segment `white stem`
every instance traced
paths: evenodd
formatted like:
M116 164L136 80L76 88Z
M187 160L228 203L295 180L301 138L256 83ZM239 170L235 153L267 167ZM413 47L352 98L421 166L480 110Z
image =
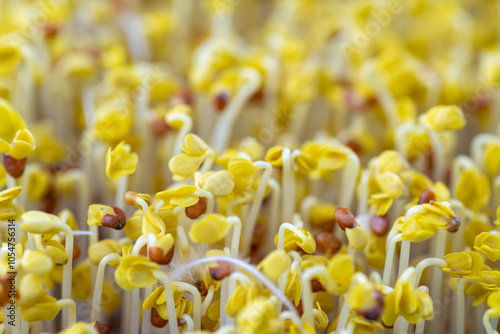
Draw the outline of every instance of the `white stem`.
M174 284L178 287L180 291L185 291L190 292L193 298L193 312L194 330L200 330L201 328L201 312L202 306L200 293L197 288L190 284L182 282L174 282Z
M415 334L424 334L425 326L425 322L427 322L423 319L417 323L415 331Z
M269 216L268 223L268 227L265 239L266 241L264 250L266 253L270 251L275 248L274 241L274 237L278 231L280 222L279 215L279 208L281 195L280 193L281 191L279 182L273 178L269 182L271 189L271 199Z
M100 262L98 267L94 289L91 314L90 322L97 321L101 319L100 314L101 316L101 305L102 291L104 279L104 274L106 266L109 262L114 261L120 263L121 259L119 255L115 253L111 253L102 258Z
M74 240L73 233L71 229L68 225L62 225L62 230L65 235L66 242L65 245L65 252L68 257L68 262L64 266L63 271L62 294L62 299L71 299L72 275L73 249ZM70 321L67 309L63 309L62 314L62 320L63 328L68 327L68 321Z
M147 41L145 35L144 27L139 16L132 11L128 9L119 16L119 23L124 33L128 45L132 60L137 61L143 60L146 61L150 59L151 57L149 46Z
M165 272L158 271L154 273L155 277L163 283L165 290L167 310L169 320L168 324L169 326L169 330L170 334L178 334L179 330L177 324L177 318L173 293L172 284Z
M495 310L494 309L490 309L484 313L483 320L483 324L487 334L498 334L498 332L492 327L490 322L490 318L495 312Z
M302 302L303 311L304 311L303 317L305 321L312 325L314 328L314 317L312 312L313 306L313 295L312 291L311 282L313 278L321 278L326 279L327 285L334 284L325 266L316 265L305 270L303 274Z
M387 252L383 275L382 284L385 285L389 286L390 284L392 269L393 266L395 249L397 242L401 241L401 234L396 234L390 241L389 246Z
M232 229L232 236L230 248L231 249L230 254L233 257L237 257L238 253L241 235L241 229L242 229L241 225L241 220L236 216L231 216L227 219Z
M210 285L206 296L202 304L201 311L201 316L205 316L208 309L213 299L215 289L213 285Z
M292 158L292 152L290 148L284 147L282 154L282 158L283 164L281 185L283 190L282 195L283 197L281 205L282 205L282 220L288 222L292 221L292 217L295 210L295 181L294 170L293 166L294 162Z
M310 228L310 218L313 205L317 203L318 202L317 198L313 195L309 195L301 202L300 209L300 215L302 219L303 223L306 228Z
M435 258L428 258L423 260L418 263L415 269L415 277L414 288L416 288L419 286L422 274L425 269L431 266L436 266L439 268L445 267L447 264L444 260Z
M464 289L465 283L472 281L465 278L461 278L457 285L457 295L456 318L455 317L456 324L456 329L455 334L465 334L465 320L466 316L465 311L465 298Z
M440 137L445 135L435 132L437 131L430 131L431 135L434 145L434 169L433 171L434 181L440 181L444 180L445 168L445 159L447 155L442 141Z
M195 326L193 320L189 315L185 314L184 313L181 317L184 321L185 319L186 329L186 333L192 333L195 329L194 330Z
M338 202L340 207L350 208L355 191L359 174L360 168L360 162L358 157L353 151L349 156L349 162L345 165L343 169L341 182L341 186L339 190Z
M182 121L182 126L179 130L177 134L172 155L175 156L181 153L181 145L184 141L185 136L191 131L193 122L189 115L183 113L179 113L175 112L167 115L165 119L168 125L173 123L171 122L177 122Z
M430 292L432 301L436 301L441 300L442 288L442 283L443 271L435 269L432 274L432 279ZM446 244L447 234L447 230L443 229L438 231L434 237L435 245L435 251L434 258L443 258L445 255ZM442 325L440 321L435 320L430 323L430 328L431 332L439 331Z
M290 231L303 240L305 240L305 236L303 232L300 231L297 227L292 224L288 223L282 223L279 229L277 250L284 250L285 235L285 231L288 230Z
M232 201L227 205L226 210L226 214L227 216L231 216L234 215L233 210L236 206L248 203L251 199L253 195L252 196L252 192L246 191L248 192L245 192L244 196L235 200Z
M258 89L262 80L258 71L250 67L243 67L241 75L246 79L246 83L242 86L223 111L214 128L212 135L212 146L219 152L223 152L226 147L231 135L236 120L244 106L250 98Z
M410 249L411 243L410 241L402 240L401 243L401 252L399 265L398 276L399 278L408 267L410 254Z
M75 324L76 322L76 304L74 300L70 299L61 299L57 301L57 304L63 307L68 306L68 324L62 328L66 328Z
M252 202L243 230L244 235L252 236L257 222L258 215L260 211L266 188L272 174L272 167L269 162L259 161L252 164L259 170L265 170L260 181L259 186ZM252 238L248 236L247 238L243 238L241 248L241 254L244 256L248 255L250 249Z

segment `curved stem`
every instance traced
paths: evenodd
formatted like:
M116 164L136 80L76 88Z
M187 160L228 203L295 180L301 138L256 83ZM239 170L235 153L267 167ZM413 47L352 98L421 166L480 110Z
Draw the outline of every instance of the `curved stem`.
M324 266L317 265L307 269L303 274L302 303L304 312L303 317L305 321L314 326L314 317L312 312L313 306L313 296L311 282L313 278L323 278L327 283L327 285L333 285L332 280L327 270Z
M186 333L192 333L195 329L196 331L195 326L193 320L189 315L185 314L184 313L181 317L184 321L185 319L186 329Z
M278 241L277 250L284 250L285 235L285 231L288 230L290 231L303 240L304 240L304 233L300 231L297 227L292 224L288 223L283 223L282 225L281 223L279 230Z
M200 330L201 328L201 312L202 306L200 293L197 288L190 284L182 282L174 282L175 285L182 291L186 291L190 293L193 297L193 319L190 321L194 321L194 330ZM188 332L190 332L189 329Z
M115 253L111 253L102 258L99 264L97 272L92 303L92 306L90 322L96 321L100 320L99 315L102 313L100 312L101 306L102 290L104 278L104 274L106 266L109 262L114 261L120 263L121 259L119 255Z
M444 260L436 258L428 258L423 260L418 263L415 269L415 277L414 288L416 288L419 286L422 274L425 269L431 266L436 266L439 268L445 267L447 264Z
M57 305L61 306L62 307L68 306L68 320L67 318L68 324L63 328L66 328L75 324L77 319L76 314L76 304L74 300L70 299L61 299L57 301Z
M270 163L262 161L259 161L252 164L259 170L264 170L263 174L251 205L250 210L246 218L244 227L243 232L246 235L252 235L256 225L258 216L262 203L267 185L272 174L272 167ZM250 249L252 238L243 238L241 248L241 255L246 256Z
M395 247L398 242L402 240L401 237L401 233L396 235L390 240L389 246L387 251L386 260L384 268L382 283L384 285L390 285L391 276L394 259Z
M206 296L202 304L201 311L201 316L205 316L208 309L213 299L215 289L213 285L210 285Z
M178 132L176 138L173 151L171 156L175 156L181 153L181 145L183 142L186 135L191 131L193 122L190 116L186 114L178 112L173 113L169 114L164 118L167 124L171 125L172 122L178 121L182 121L182 127Z
M483 324L487 334L498 334L498 332L492 328L490 321L490 317L492 317L496 310L490 309L484 313L483 320Z
M160 271L156 271L154 274L159 281L163 283L165 291L167 311L169 320L168 324L169 326L169 330L170 334L178 334L179 332L176 319L177 319L175 304L173 293L172 285L170 280L164 272Z
M243 67L241 76L246 79L246 83L242 86L223 111L216 124L212 133L212 146L219 152L224 151L230 138L233 127L236 120L244 106L250 98L258 89L262 81L260 73L253 68L249 67Z

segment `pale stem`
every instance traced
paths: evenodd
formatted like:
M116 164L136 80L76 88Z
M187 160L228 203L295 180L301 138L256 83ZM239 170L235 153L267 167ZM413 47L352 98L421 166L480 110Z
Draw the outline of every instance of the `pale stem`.
M457 285L457 299L456 316L455 321L456 329L455 334L465 334L465 320L466 316L465 311L465 296L464 289L465 283L472 281L466 278L460 278Z
M143 308L142 312L143 312L141 328L141 333L150 333L151 321L150 322L151 314L151 309L144 310ZM153 291L153 286L149 286L144 289L144 293L145 297L143 298L147 298Z
M279 218L279 208L281 195L280 192L281 191L279 182L275 179L271 177L269 184L271 188L270 209L268 223L268 228L265 239L266 241L264 250L267 251L274 249L274 237L279 229L278 225L280 221Z
M141 206L142 210L142 216L141 220L142 222L144 218L148 211L149 207L145 200L139 197L137 197L135 201L135 202Z
M394 333L408 333L408 329L409 323L403 316L399 316L394 325Z
M281 184L282 186L282 197L283 195L281 206L282 204L282 221L291 221L293 213L295 209L295 179L293 169L293 161L291 155L292 155L291 148L285 147L282 153L283 168Z
M201 328L201 310L202 308L201 297L200 293L197 288L190 284L182 282L176 282L172 283L175 284L179 289L179 291L186 291L190 293L193 297L193 317L192 321L194 321L194 330L200 330Z
M432 301L436 301L440 300L442 291L442 282L443 272L440 270L434 270L432 274L432 279L430 292ZM437 231L437 235L434 236L435 245L434 250L435 248L434 258L443 258L445 255L446 244L447 234L448 233L446 229L442 229ZM430 323L430 328L431 332L437 332L441 328L442 324L441 322L435 320Z
M231 249L230 254L233 257L237 257L238 253L241 235L241 229L242 229L241 225L241 220L236 216L231 216L227 218L227 219L229 223L232 228L232 236L230 248ZM250 238L245 238L248 239Z
M298 254L298 253L292 251L288 253L295 259L289 269L285 270L285 271L281 276L279 283L279 288L286 296L286 287L288 280L289 275L291 270L297 271L299 279L302 281L302 273L301 266L302 260ZM282 311L282 303L279 299L276 304L276 310L278 314ZM298 259L295 257L298 256Z
M310 228L310 218L313 205L318 201L316 197L313 195L309 195L301 202L300 209L300 213L303 223L306 228Z
M126 9L119 17L119 24L123 31L128 45L132 60L135 61L148 61L151 57L149 46L147 41L145 35L144 27L139 16L129 9Z
M338 198L339 206L347 208L350 208L355 191L356 186L360 169L360 162L358 157L353 151L349 156L349 162L344 166L342 174L341 184L339 196Z
M495 310L494 309L490 309L484 313L483 320L483 324L487 334L497 334L499 333L495 330L493 328L490 322L490 318L495 312Z
M229 317L228 316L225 309L226 305L229 298L229 278L225 277L221 282L220 293L220 326L224 326ZM226 254L230 254L230 250L226 247L225 246L224 251Z
M213 301L214 291L215 289L213 285L210 285L206 296L202 304L201 311L201 316L205 316L209 306L210 306L212 299Z
M230 202L227 206L226 210L226 214L227 216L231 216L234 215L233 210L236 206L244 204L249 203L252 198L253 194L252 193L247 191L243 197L237 199Z
M395 248L397 243L402 240L401 237L401 233L396 235L390 240L389 246L387 252L386 258L383 275L382 284L385 285L389 286L390 284L392 270L394 259Z
M17 180L10 175L11 174L6 173L7 183L7 189L11 188L16 187L17 181ZM17 197L13 199L13 201L15 204L19 204L19 197L18 199Z
M76 304L74 300L64 298L66 299L61 299L57 301L58 305L64 308L66 305L68 308L69 313L68 318L68 324L64 327L62 328L66 328L75 324L76 322Z
M287 308L287 309L291 311L293 315L293 320L302 332L304 332L304 329L298 313L296 309L289 299L277 288L275 284L268 279L264 274L259 271L253 266L241 260L235 258L220 256L213 256L215 257L204 258L196 260L187 264L181 268L177 270L169 273L174 276L179 275L183 272L201 264L207 263L215 261L222 261L231 263L247 271L260 281L276 296L280 299Z
M434 168L433 172L434 180L439 181L444 180L445 166L445 160L446 154L444 146L442 141L440 137L440 134L435 131L430 131L431 135L434 145Z
M426 321L423 319L417 323L415 331L415 334L424 334L425 326Z
M227 325L225 326L221 326L220 329L215 332L217 334L235 334L237 333L235 327L232 325Z
M203 164L200 169L200 173L204 173L210 171L213 165L215 158L215 153L212 149L208 149L206 153L204 154L203 159Z
M303 240L304 240L304 233L300 231L297 227L292 224L288 223L282 223L280 226L279 230L278 241L277 250L284 250L285 235L285 231L288 230Z
M323 278L325 281L330 283L329 285L333 284L332 279L325 266L316 265L309 268L304 271L302 281L303 281L302 290L302 304L304 313L303 315L303 319L314 327L314 318L312 310L313 308L313 296L311 284L312 279L317 278Z
M165 289L166 301L168 318L172 320L168 322L170 334L178 334L179 332L176 319L177 318L173 293L172 284L166 273L161 271L157 271L153 273L157 279L163 284Z
M73 248L74 240L73 233L71 229L68 225L61 224L61 229L65 236L65 252L68 257L68 262L64 266L63 271L62 294L62 299L71 299L72 275ZM62 314L62 323L64 328L68 327L68 321L70 321L67 309L63 309Z
M123 210L125 210L125 204L123 200L124 195L127 190L128 184L128 176L123 176L117 179L117 186L115 196L114 206L118 207Z
M246 83L242 86L222 112L222 113L217 122L212 133L212 145L219 152L223 152L227 146L229 140L236 120L244 106L251 97L257 90L261 83L261 76L258 71L250 67L243 67L241 75L246 79Z
M97 271L92 303L92 306L90 322L96 321L100 321L101 310L102 288L103 288L104 276L105 269L107 264L112 261L120 263L121 259L119 255L115 253L111 253L102 258L99 264Z
M348 294L347 293L343 295L343 303L338 320L337 329L337 331L345 329L349 319L350 312L350 308L349 304L347 300L347 296ZM367 279L365 275L361 273L356 273L352 279L350 283L349 290L353 289L356 285L367 281ZM325 270L326 272L326 267Z
M269 181L271 177L273 169L269 162L262 161L257 162L253 163L257 170L265 170L260 181L257 191L251 204L250 210L246 218L244 227L242 232L246 235L252 235L256 225L258 216L262 205L262 201L264 197L266 188ZM252 238L248 237L249 238L243 238L241 248L241 253L244 257L248 254L250 249Z
M411 242L406 240L402 240L401 243L401 252L399 265L398 276L399 278L408 267L410 254L410 250Z
M287 268L280 276L278 280L278 286L281 292L282 291L285 295L286 287L287 283L290 272L290 268ZM275 306L276 310L276 312L279 314L281 311L282 307L282 303L279 301L278 300Z
M185 314L184 314L180 317L184 320L185 320L186 329L186 333L192 333L192 332L197 329L194 329L195 327L193 320L189 315ZM193 312L194 314L194 311Z
M176 113L178 112L169 114L165 117L165 121L170 125L174 122L182 121L182 125L177 134L172 155L172 156L176 156L182 152L181 145L184 141L185 136L191 131L193 122L190 116L186 114L182 113Z
M66 173L65 177L70 178L74 181L73 182L77 183L79 200L78 198L78 222L79 229L83 229L86 224L87 213L91 200L90 189L88 177L84 171L80 170L71 170Z
M140 319L139 320L140 312L140 289L136 288L131 290L131 310L129 314L130 320L130 327L129 329L131 333L139 333ZM138 255L140 251L143 246L148 245L149 238L147 237L150 235L141 235L133 246L131 254L134 255ZM148 256L149 254L149 246L148 248ZM146 320L149 322L149 319Z
M414 288L416 288L419 286L422 274L425 269L431 266L435 266L439 268L444 268L447 264L444 260L436 258L428 258L423 260L418 263L415 269L415 277Z

